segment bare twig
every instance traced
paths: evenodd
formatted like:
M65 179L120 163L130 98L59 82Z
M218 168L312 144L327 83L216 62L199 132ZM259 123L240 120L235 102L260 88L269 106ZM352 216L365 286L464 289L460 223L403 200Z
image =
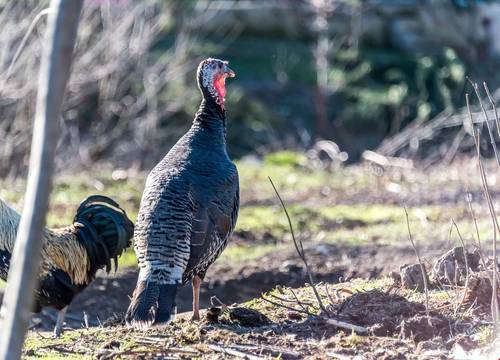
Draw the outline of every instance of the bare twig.
M498 328L499 314L497 292L497 281L498 277L497 270L496 243L497 231L499 228L497 217L492 201L486 176L484 169L480 152L480 136L475 130L472 113L470 107L469 94L466 94L466 103L476 148L478 165L480 173L485 197L487 201L489 211L492 222L494 237L493 244L494 260L492 286L492 296L491 309L494 326L494 331L496 335L498 332Z
M471 84L473 87L477 97L483 114L484 120L485 124L486 123L490 139L490 143L494 151L496 161L499 168L500 170L500 155L499 155L494 136L490 122L485 108L482 101L481 96L479 92L479 88L477 83L473 83L470 79L468 79Z
M429 297L428 290L427 273L424 265L421 259L418 251L413 239L410 227L408 211L407 210L405 205L404 208L406 218L407 226L409 237L409 239L413 248L421 269L423 279L425 295L426 305L426 314L428 319L430 319L429 308Z
M307 306L308 306L307 303L303 303L302 300L301 302L295 292L291 288L289 289L296 301L299 306L306 311L307 311L306 305Z
M309 279L312 289L315 295L319 305L322 311L329 317L329 313L325 307L319 294L316 288L312 273L309 267L303 246L302 240L296 238L294 232L292 222L286 207L280 195L271 178L269 176L268 178L280 202L286 216L291 234L295 248L299 256L303 262L305 266L307 275Z
M258 356L257 356L224 346L215 344L208 344L208 347L212 350L216 352L233 356L240 358L251 360L263 360L266 358Z
M246 350L257 350L262 353L264 351L268 352L277 357L278 358L287 357L300 358L301 354L297 352L292 351L278 347L272 346L268 346L261 344L257 345L243 344L234 344L230 346L235 349Z
M330 302L330 304L334 304L335 303L329 291L328 285L329 284L325 283L325 291Z
M452 220L452 222L457 232L460 241L462 245L465 262L466 272L466 277L465 281L463 294L460 302L456 308L455 309L455 315L457 311L460 307L461 307L465 300L468 289L469 283L469 266L467 253L466 246L465 242L459 230L458 226L454 220Z
M486 82L483 82L483 86L490 102L490 104L494 111L495 122L496 126L497 132L498 137L500 138L500 123L497 110L496 105L490 92Z
M466 197L467 203L468 201L469 212L473 220L477 238L477 246L479 253L481 262L486 273L487 274L491 284L492 284L493 280L488 271L487 272L487 267L484 252L482 248L480 237L479 229L476 216L475 215L472 205L472 196L469 192Z
M308 310L298 309L295 308L281 303L276 302L267 298L263 295L261 295L261 299L273 305L287 309L293 311L298 312L311 316L317 316ZM271 295L274 297L278 299L280 299L274 295Z
M365 327L363 327L345 322L333 319L329 318L331 319L326 319L326 322L337 327L338 327L354 331L358 333L367 333L368 329Z
M5 77L2 81L7 81L11 74L16 61L23 50L25 46L28 39L39 20L44 16L49 14L53 9L48 8L39 12L37 16L34 18L19 45L11 61L6 73Z

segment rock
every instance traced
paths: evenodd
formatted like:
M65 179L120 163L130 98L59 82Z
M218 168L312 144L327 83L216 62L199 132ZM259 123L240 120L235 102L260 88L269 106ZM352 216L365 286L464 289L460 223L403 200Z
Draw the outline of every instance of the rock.
M422 292L426 289L425 288L424 279L422 273L422 268L420 264L413 264L411 265L405 265L400 268L401 285L404 288L410 289Z
M486 272L483 271L478 273L473 274L469 277L469 281L467 291L464 300L464 305L469 306L475 303L479 308L483 308L485 310L489 310L491 304L492 290L491 282ZM497 291L497 296L500 295L500 288Z
M462 286L465 284L466 272L467 274L466 264L463 247L456 247L446 253L438 259L433 268L432 275L432 280L442 285L447 285ZM467 252L467 262L470 270L477 271L479 266L480 257L479 253L476 249L474 252Z

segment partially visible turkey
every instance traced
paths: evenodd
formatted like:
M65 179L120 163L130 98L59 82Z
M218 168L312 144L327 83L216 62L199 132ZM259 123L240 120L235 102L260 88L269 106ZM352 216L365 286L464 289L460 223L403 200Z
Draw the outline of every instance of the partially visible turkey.
M214 262L224 249L236 223L239 206L239 183L237 170L227 154L226 145L225 78L236 76L225 61L210 58L201 62L197 71L197 80L203 99L190 129L174 146L164 158L152 171L147 178L134 233L135 248L140 270L137 284L126 315L127 323L138 328L147 328L154 324L163 324L169 322L175 310L175 297L178 286L192 280L193 294L193 320L199 320L199 289L208 267Z

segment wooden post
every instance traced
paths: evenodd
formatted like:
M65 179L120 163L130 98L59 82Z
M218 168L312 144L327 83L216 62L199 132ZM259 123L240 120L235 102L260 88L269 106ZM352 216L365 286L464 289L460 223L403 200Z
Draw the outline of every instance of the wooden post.
M0 338L0 360L10 360L20 358L27 328L31 315L40 260L41 241L51 188L55 149L58 141L61 107L67 81L69 77L73 51L76 38L79 17L84 0L51 0L44 47L41 60L29 171L24 207L14 249L2 308L0 312L3 316L0 326L2 334Z

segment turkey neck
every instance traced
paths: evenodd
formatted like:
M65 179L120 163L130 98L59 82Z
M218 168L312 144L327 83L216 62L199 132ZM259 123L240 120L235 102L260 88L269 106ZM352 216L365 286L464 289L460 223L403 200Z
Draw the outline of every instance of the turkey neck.
M226 141L226 117L225 110L221 109L213 100L208 101L203 99L197 112L190 131L193 132L200 142L209 141L210 145L221 144L225 149Z

